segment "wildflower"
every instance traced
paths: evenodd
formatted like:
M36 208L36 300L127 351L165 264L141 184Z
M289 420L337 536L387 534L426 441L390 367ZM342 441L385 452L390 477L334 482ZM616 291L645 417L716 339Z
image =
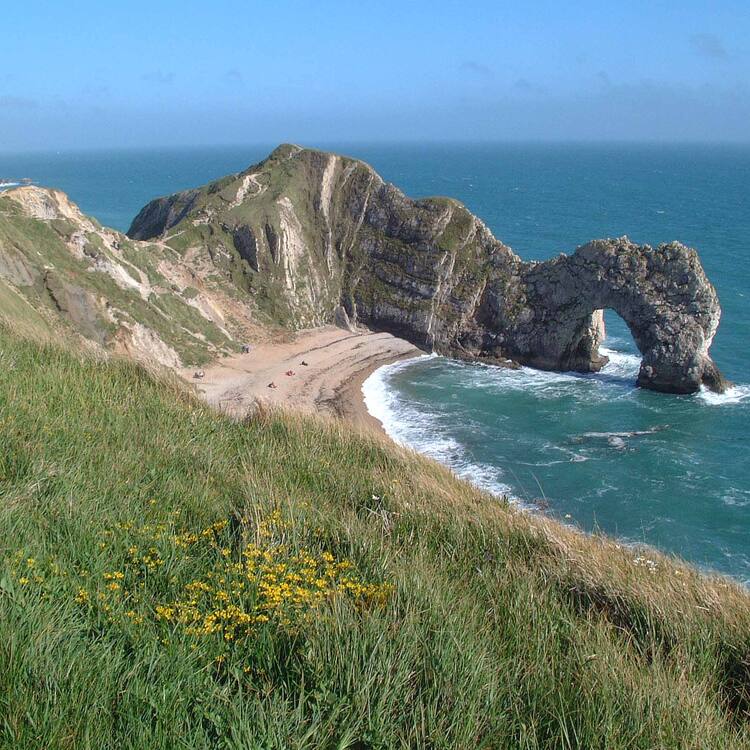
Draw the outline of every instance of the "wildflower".
M26 577L21 577L17 580L19 580L19 584L23 586L27 585L30 583L30 579Z

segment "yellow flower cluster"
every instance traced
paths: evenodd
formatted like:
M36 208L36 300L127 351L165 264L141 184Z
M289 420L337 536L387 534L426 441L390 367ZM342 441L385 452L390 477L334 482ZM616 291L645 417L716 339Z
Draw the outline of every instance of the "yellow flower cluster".
M92 615L129 627L150 625L166 643L176 631L190 638L212 636L225 643L248 637L266 625L293 631L306 622L322 603L342 596L362 607L385 603L392 589L390 584L365 582L350 561L337 559L332 553L293 548L287 541L291 526L277 510L254 524L251 542L229 533L227 520L221 520L197 532L175 529L172 524L144 524L122 523L101 535L113 568L97 575L78 568L70 569L72 581L77 581L72 600ZM42 572L55 579L69 575L56 561L38 562L19 550L13 563L19 585L28 587L33 581L43 582Z
M340 594L362 603L383 603L392 589L389 585L368 583L361 580L349 560L337 561L328 551L316 556L306 550L292 553L282 546L264 548L252 543L244 548L241 562L229 561L226 548L221 548L214 566L202 580L192 581L184 586L183 596L168 604L156 607L157 619L182 627L188 635L203 636L219 633L227 642L249 635L255 627L272 621L287 629L300 624L322 602Z
M177 534L173 536L173 541L176 546L183 549L190 547L200 541L204 540L212 539L223 531L229 523L225 520L221 520L202 530L199 534L187 532Z

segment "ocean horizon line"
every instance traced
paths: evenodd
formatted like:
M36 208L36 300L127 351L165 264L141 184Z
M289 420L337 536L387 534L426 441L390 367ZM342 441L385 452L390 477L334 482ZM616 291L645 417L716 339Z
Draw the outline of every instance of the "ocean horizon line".
M199 150L216 151L246 148L258 149L267 148L270 152L280 144L291 143L308 148L330 151L350 147L404 147L428 150L436 147L467 148L482 147L558 147L625 148L629 147L658 148L705 148L750 149L750 140L610 139L443 139L414 140L408 139L361 139L329 141L313 139L282 139L269 140L205 143L122 144L98 145L86 147L78 146L39 147L12 149L0 149L0 158L30 155L92 154L113 153L138 153Z

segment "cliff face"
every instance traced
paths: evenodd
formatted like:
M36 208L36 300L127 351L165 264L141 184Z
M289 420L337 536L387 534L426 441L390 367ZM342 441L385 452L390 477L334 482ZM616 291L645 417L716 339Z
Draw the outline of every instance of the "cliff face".
M367 165L353 159L287 145L280 147L264 162L210 185L153 201L138 214L128 233L135 240L157 239L178 253L205 252L226 270L262 313L294 328L330 322L343 308L352 321L396 333L425 348L453 356L496 362L510 360L546 369L596 371L607 361L597 351L603 336L602 309L613 308L626 321L643 356L638 384L656 390L691 393L703 384L720 391L724 383L708 352L720 318L718 299L701 266L696 252L676 242L654 248L632 244L627 238L594 241L571 254L542 263L524 263L461 204L445 197L413 201L385 182Z
M152 201L137 216L127 236L97 225L58 191L25 186L0 194L0 315L40 327L59 322L94 345L174 366L206 362L275 327L300 328L336 321L390 331L426 349L457 357L500 363L512 361L545 369L595 371L607 361L597 352L603 336L602 309L613 308L626 321L643 356L638 384L657 390L686 393L705 385L721 391L724 383L708 352L721 315L716 293L704 274L696 252L675 242L655 249L622 239L594 241L568 255L542 263L524 263L460 203L443 197L412 201L359 160L283 145L260 164L203 187Z
M180 254L161 242L137 242L114 230L104 228L82 213L62 192L34 187L22 187L0 193L0 317L16 328L80 337L89 345L172 367L205 362L235 349L258 328L258 315L251 303L203 250Z

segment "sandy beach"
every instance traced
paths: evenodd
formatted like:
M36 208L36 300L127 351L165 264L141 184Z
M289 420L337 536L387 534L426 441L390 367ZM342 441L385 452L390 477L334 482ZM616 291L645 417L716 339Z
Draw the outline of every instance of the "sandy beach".
M375 369L390 362L420 355L424 353L410 343L387 333L373 332L363 329L353 332L331 326L297 332L290 341L254 345L249 353L224 358L203 369L203 378L194 378L195 368L180 371L185 379L195 384L208 403L233 416L243 416L257 402L337 415L359 425L382 429L380 423L370 415L364 404L361 388L363 382Z

